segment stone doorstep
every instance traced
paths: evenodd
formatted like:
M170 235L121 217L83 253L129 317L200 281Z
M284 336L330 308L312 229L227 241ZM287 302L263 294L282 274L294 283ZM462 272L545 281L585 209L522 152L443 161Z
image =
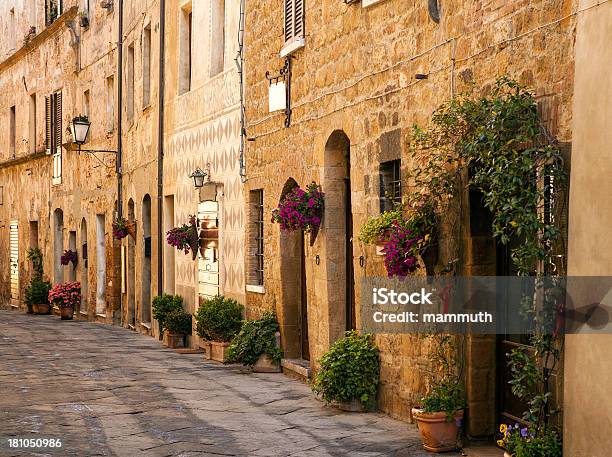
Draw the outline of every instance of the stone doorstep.
M178 348L174 349L175 352L181 354L197 354L204 353L203 349L197 348Z
M473 444L464 448L463 449L463 454L469 457L503 457L504 451L497 447L493 445Z
M282 359L281 362L282 372L290 377L306 382L310 381L311 373L310 362L306 360L300 359Z

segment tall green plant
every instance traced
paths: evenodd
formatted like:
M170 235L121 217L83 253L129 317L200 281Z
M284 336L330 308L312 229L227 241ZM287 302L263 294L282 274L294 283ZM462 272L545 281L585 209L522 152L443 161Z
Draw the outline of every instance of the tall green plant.
M28 248L27 254L27 258L32 262L33 270L33 279L41 280L43 276L43 255L41 250L38 247Z
M152 313L154 318L159 321L160 330L160 334L163 334L165 326L165 322L168 315L174 311L179 310L183 311L183 299L180 295L163 294L163 295L154 297L152 304Z
M467 187L481 191L485 205L493 216L492 233L502 244L507 244L513 239L520 239L520 245L511 248L511 259L519 275L534 275L539 277L549 273L549 267L554 265L554 250L560 231L553 218L545 216L556 211L555 193L565 180L562 155L551 138L541 124L534 95L509 78L503 77L498 79L488 95L475 98L470 94L456 97L443 105L433 114L431 126L425 130L415 127L413 144L415 165L412 177L415 190L411 197L412 201L430 203L438 214L449 208L449 203ZM531 340L532 349L516 349L508 355L512 376L511 384L514 394L528 402L530 407L523 417L533 423L537 436L545 433L552 415L550 380L560 355L558 334L550 329L549 325L559 299L547 292L538 277L538 293L524 298L521 311L533 320L534 328Z

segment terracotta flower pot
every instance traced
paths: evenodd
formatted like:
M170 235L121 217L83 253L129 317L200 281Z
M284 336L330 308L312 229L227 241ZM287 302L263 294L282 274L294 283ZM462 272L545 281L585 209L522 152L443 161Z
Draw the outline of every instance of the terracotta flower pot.
M60 310L60 316L61 320L71 320L73 319L74 311L73 307L61 307Z
M125 224L128 233L135 241L137 232L136 223L135 221L130 221Z
M504 457L512 457L509 453L505 451L504 453Z
M446 452L455 450L457 447L457 442L460 429L460 423L463 417L463 410L457 411L453 419L449 421L446 412L426 413L417 408L413 408L412 413L416 420L422 439L424 449L431 452Z
M45 315L50 314L50 305L48 304L33 304L32 306L34 314L41 315Z
M211 359L220 362L226 362L228 357L227 358L227 354L229 349L229 343L211 341Z
M348 401L335 403L336 406L343 411L350 412L355 412L359 413L367 411L366 410L358 399L353 398L351 401Z
M198 343L199 347L203 350L203 355L204 359L209 360L211 359L211 343L210 341L200 340L199 345Z
M176 334L165 331L164 334L164 342L167 347L173 349L180 348L184 348L184 334Z
M260 356L258 360L253 367L253 372L258 373L280 373L281 369L280 365L275 363L265 353Z

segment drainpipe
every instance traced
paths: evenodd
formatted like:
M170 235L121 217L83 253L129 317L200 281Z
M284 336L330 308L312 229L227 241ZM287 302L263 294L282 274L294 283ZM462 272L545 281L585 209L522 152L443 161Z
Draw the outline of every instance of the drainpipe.
M117 141L116 174L117 172L117 206L118 218L122 217L123 211L122 171L122 111L123 89L123 4L123 0L119 0L118 6L119 10L118 23L118 40L117 44L118 50L118 118Z
M158 251L158 295L162 295L163 291L163 188L163 171L164 149L164 99L165 65L165 0L160 0L159 53L158 110L158 167L157 180L158 184L157 205L158 209L157 226L158 237L157 241Z
M235 60L239 75L240 114L240 138L239 161L239 174L243 183L246 182L245 148L246 129L245 120L244 80L244 44L245 22L245 16L246 0L240 0L240 5L238 39L238 52Z

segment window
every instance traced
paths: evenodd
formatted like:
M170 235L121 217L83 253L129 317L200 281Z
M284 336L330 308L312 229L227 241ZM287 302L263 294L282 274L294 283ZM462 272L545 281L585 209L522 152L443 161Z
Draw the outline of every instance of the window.
M220 73L224 70L225 33L225 0L212 0L211 31L211 63L210 76L212 77Z
M109 134L114 131L115 113L115 104L114 81L114 75L111 75L106 78L106 130Z
M401 175L400 171L401 165L401 160L392 160L394 161L385 162L380 164L380 206L381 212L391 210L396 204L401 203Z
M53 166L52 185L61 184L62 180L62 94L60 90L46 98L45 108L46 114L46 129L45 133L47 154L51 154L53 158Z
M83 92L83 113L81 113L89 118L90 116L90 90L88 89Z
M263 285L264 261L264 217L263 194L263 190L254 190L249 192L249 225L248 229L249 239L249 269L247 281L249 285Z
M37 27L37 1L35 0L28 0L29 25L33 27Z
M9 38L11 45L11 51L15 50L16 48L16 24L15 11L14 7L10 9L9 28L8 32L9 34Z
M179 94L182 94L191 90L192 68L192 16L191 5L188 5L181 10L180 31L179 37L180 41L179 50L180 54L179 63Z
M51 24L62 14L63 10L63 0L45 0L45 22L48 27Z
M284 45L280 55L283 57L290 54L296 50L304 46L304 18L305 0L284 0Z
M127 118L129 121L133 120L134 114L134 93L135 77L134 73L135 69L134 60L134 45L132 44L128 46L127 59Z
M11 157L14 158L16 157L16 106L11 106L9 116L10 116L9 125L9 152Z
M143 100L142 104L144 108L150 105L151 87L151 26L149 25L145 27L143 34L142 54L143 88Z
M29 123L28 144L30 153L35 153L37 145L37 114L36 116L37 108L37 101L36 94L31 94L29 98Z

